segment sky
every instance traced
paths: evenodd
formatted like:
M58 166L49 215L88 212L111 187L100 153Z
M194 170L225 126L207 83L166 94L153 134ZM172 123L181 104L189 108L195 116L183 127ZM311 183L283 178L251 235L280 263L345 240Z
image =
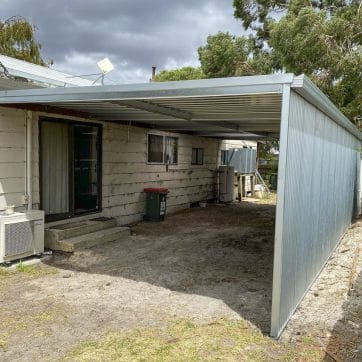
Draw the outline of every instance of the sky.
M42 45L42 54L45 59L54 61L53 68L75 75L80 75L99 72L96 63L105 57L109 57L116 69L107 75L106 83L133 83L149 81L152 65L156 65L158 70L171 69L189 65L198 66L197 48L206 43L207 36L222 31L227 31L238 36L243 33L241 23L234 19L233 14L232 0L119 0L1 0L1 17L2 21L12 16L22 16L36 26L36 38Z

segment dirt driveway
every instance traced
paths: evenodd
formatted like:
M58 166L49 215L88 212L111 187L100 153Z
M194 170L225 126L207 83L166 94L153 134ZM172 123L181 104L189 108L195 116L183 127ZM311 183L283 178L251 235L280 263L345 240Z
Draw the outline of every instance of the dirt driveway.
M1 280L0 341L3 350L0 355L5 360L53 360L61 357L81 341L99 337L110 330L129 330L145 326L161 326L170 319L189 318L198 322L208 322L222 317L233 319L245 318L264 331L268 332L271 303L273 240L275 206L246 202L229 206L215 205L187 210L170 216L162 223L141 223L132 228L132 235L127 241L115 242L72 254L56 254L42 266L44 274L34 275L18 274Z
M0 361L51 361L58 360L103 361L146 360L140 354L124 357L135 351L146 351L147 359L154 361L173 361L183 351L193 351L190 341L195 340L199 347L204 346L202 358L190 360L214 360L208 353L212 347L221 358L232 361L281 361L358 361L362 355L362 312L360 299L362 287L361 273L362 267L361 247L362 219L351 228L289 323L283 337L283 343L276 343L260 334L259 329L265 333L269 331L271 301L273 241L275 206L255 200L226 206L216 205L188 210L169 216L163 223L140 223L132 228L132 235L128 240L115 242L71 254L55 254L35 268L20 268L19 272L8 273L0 268ZM184 319L181 332L174 332L173 337L164 336L170 324ZM155 350L168 353L168 357L150 356ZM253 353L251 360L245 353ZM156 336L149 330L157 330ZM226 339L233 334L234 340ZM160 347L155 349L156 340ZM182 360L189 361L189 355Z

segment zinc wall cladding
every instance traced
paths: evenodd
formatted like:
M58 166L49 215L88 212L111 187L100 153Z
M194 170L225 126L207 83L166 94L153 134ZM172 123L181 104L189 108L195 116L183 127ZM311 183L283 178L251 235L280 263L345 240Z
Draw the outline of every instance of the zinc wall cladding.
M291 315L339 242L352 220L357 176L357 157L359 158L360 141L292 90L290 99L285 176L284 199L284 210L282 224L282 245L279 260L281 264L281 276L280 291L273 291L280 293L280 302L278 306L273 305L272 328L272 335L278 337Z
M220 157L218 140L180 134L159 132L137 127L129 127L112 123L103 123L103 180L102 197L103 215L116 218L121 225L141 220L144 214L146 196L142 189L149 187L165 187L169 189L167 200L167 212L172 212L190 207L190 203L208 199L214 197L215 179L215 171ZM147 136L148 132L174 136L178 138L178 164L169 166L167 171L166 165L147 163ZM203 165L191 165L192 147L204 148L204 160Z

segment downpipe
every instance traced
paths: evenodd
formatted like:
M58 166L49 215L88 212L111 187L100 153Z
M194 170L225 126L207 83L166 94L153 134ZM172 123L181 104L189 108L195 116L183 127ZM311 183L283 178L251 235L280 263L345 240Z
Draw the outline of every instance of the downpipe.
M27 209L31 211L33 203L32 182L32 127L33 115L32 111L26 111L26 193Z

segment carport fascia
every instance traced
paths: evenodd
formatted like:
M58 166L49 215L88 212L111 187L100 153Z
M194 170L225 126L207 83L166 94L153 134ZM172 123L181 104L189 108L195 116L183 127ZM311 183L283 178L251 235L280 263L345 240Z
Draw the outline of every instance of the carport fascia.
M290 84L294 78L292 74L283 75L255 76L235 78L215 79L175 82L83 87L37 89L0 92L0 104L30 109L41 110L57 113L67 111L97 120L130 123L137 125L144 125L161 130L192 134L209 137L241 139L253 139L278 138L279 134L281 99L284 84ZM222 107L224 114L220 114L220 107Z
M281 324L280 315L282 273L289 272L282 269L285 185L287 170L287 158L291 92L292 90L340 126L361 141L361 134L358 130L308 78L303 75L296 77L292 74L274 75L159 83L65 88L30 89L0 92L0 105L57 112L62 111L78 112L96 120L120 122L131 122L135 125L146 125L167 131L184 132L206 137L250 139L280 138L277 209L276 216L273 285L272 316L272 336L278 337L286 324L284 319ZM275 99L278 103L269 116L265 116L265 122L261 122L256 116L260 110L260 105L265 99L267 103L271 99ZM202 110L207 109L206 116L212 117L217 109L211 107L221 99L225 99L230 110L212 119L203 119ZM272 119L278 113L278 129L273 132L267 131L268 124L277 121ZM193 112L189 110L190 102L197 105ZM114 106L117 111L107 114L107 109ZM298 304L288 311L291 316ZM246 104L244 108L243 100L250 100ZM248 107L254 102L254 108ZM202 115L197 118L197 111ZM128 119L122 118L125 113ZM257 127L253 128L253 122Z

